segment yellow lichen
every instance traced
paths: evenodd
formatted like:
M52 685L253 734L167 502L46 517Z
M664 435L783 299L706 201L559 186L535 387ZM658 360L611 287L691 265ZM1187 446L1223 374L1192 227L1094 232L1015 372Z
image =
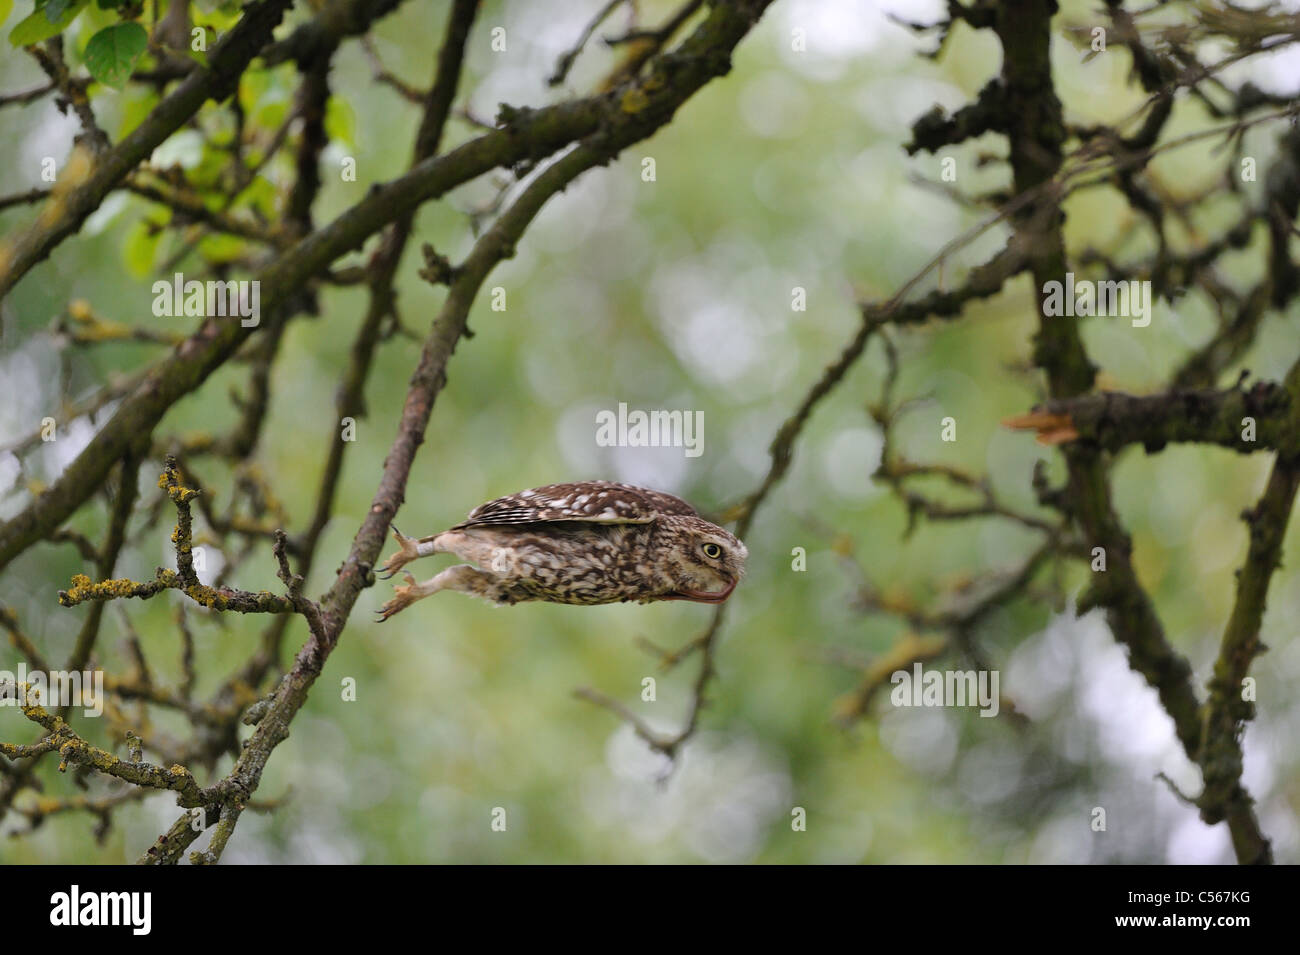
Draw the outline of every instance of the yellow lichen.
M620 103L621 110L626 113L635 114L645 109L649 102L649 98L641 88L633 87L624 94Z
M227 609L229 602L227 598L214 588L206 585L195 585L185 589L185 593L197 603L215 610L222 611Z

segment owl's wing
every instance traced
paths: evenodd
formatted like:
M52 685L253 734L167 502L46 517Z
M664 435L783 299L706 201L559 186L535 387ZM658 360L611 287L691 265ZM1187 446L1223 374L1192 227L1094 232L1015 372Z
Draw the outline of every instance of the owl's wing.
M508 525L568 521L608 524L646 524L654 521L659 514L696 515L695 510L683 500L667 493L613 482L592 481L550 485L524 491L488 502L474 509L456 529L480 525Z

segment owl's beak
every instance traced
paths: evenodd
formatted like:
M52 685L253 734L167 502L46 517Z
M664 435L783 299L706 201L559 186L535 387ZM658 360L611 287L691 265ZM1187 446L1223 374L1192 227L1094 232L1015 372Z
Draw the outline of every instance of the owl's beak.
M734 578L723 591L713 592L684 590L675 592L663 598L669 600L685 600L703 603L718 604L724 602L736 588L738 580Z

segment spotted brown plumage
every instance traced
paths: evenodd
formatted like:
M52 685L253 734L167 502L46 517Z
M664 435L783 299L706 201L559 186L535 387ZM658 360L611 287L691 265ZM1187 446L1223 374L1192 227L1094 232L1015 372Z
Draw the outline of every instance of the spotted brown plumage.
M413 559L439 553L452 553L469 563L454 566L419 584L406 573L407 586L395 586L394 595L379 612L381 621L438 590L459 590L503 605L533 600L582 605L679 599L718 604L728 597L743 575L747 552L743 543L722 528L701 518L687 502L664 492L604 480L542 486L496 499L473 509L464 521L441 533L415 540L393 530L400 549L379 569L390 577Z
M594 481L549 485L524 491L485 503L472 510L464 522L455 526L453 531L476 525L521 524L572 520L614 524L623 523L639 524L653 522L658 514L698 516L695 510L683 500L666 493L613 482Z

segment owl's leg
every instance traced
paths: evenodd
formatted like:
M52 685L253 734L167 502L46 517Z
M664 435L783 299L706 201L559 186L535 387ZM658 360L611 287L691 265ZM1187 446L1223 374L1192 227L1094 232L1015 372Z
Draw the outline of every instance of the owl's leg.
M442 571L425 582L419 583L408 573L403 575L408 584L395 586L393 596L379 611L379 621L382 622L420 599L442 590L453 590L499 602L514 602L507 598L501 581L497 576L469 565L458 565Z
M399 551L389 557L376 571L380 579L389 579L408 563L420 557L428 556L444 551L437 544L438 535L417 539L405 537L395 526L392 528L394 537L399 546Z
M499 574L506 572L509 553L503 553L502 540L498 535L490 531L471 529L467 531L450 530L438 535L436 544L438 553L451 553L463 560L485 569L490 569Z

